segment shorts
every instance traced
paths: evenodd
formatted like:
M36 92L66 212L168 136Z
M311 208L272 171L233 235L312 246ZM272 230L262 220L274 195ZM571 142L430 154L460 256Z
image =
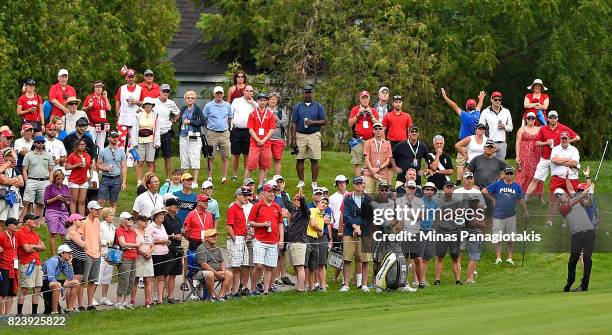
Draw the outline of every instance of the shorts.
M68 183L68 187L71 189L88 189L89 187L89 182L87 182L80 184L74 183L69 181Z
M321 160L321 136L320 132L310 134L296 133L296 144L298 148L296 159L301 160L308 158L312 160Z
M481 253L481 249L484 242L482 241L472 240L468 239L466 243L466 247L468 255L470 261L479 261L480 259ZM470 233L470 237L475 237L475 235L471 234Z
M492 223L491 234L511 234L516 233L516 214L514 216L502 219L493 218ZM508 243L512 243L511 241Z
M156 276L167 276L169 273L169 267L168 267L170 258L167 253L166 255L152 255L153 268L155 277Z
M431 240L426 239L420 241L419 246L420 248L418 253L418 257L420 257L424 260L429 260L433 258L434 256L434 244L435 242Z
M328 246L328 242L329 240L326 234L322 234L324 235L317 239L319 250L319 267L328 265L327 264L328 254L329 251Z
M99 278L100 263L101 259L97 258L95 259L87 255L86 257L86 261L84 262L83 281L85 283L89 282L92 283L98 282Z
M172 141L174 136L174 132L171 128L169 131L163 134L161 134L160 139L160 149L164 158L170 158L172 155Z
M411 240L403 241L401 243L402 254L403 253L406 259L414 259L418 257L421 257L420 254L422 248L421 246L421 242L419 238L418 233L416 236L410 237L415 240Z
M213 150L210 157L212 158L214 154L214 149L218 149L217 150L222 158L228 158L231 153L230 131L228 130L221 132L214 131L209 129L207 133L207 140L208 144Z
M364 154L363 155L364 145L364 141L361 141L360 143L351 148L350 152L351 154L351 162L355 165L359 165L363 164Z
M137 152L139 156L139 158L138 162L154 162L155 158L155 151L154 144L155 143L152 142L148 143L139 143L137 147Z
M352 261L354 256L359 256L362 262L373 262L373 257L372 253L362 253L362 243L361 238L355 238L351 236L343 236L343 261Z
M235 242L228 238L227 241L228 263L228 268L239 268L242 266L249 266L249 253L248 249L246 245L245 236L235 236L236 241Z
M180 159L181 169L200 169L200 158L201 154L202 142L201 137L194 138L184 137L179 137L179 153Z
M451 258L455 259L459 257L460 253L460 236L458 232L456 233L442 233L446 239L450 239L451 236L455 236L457 240L451 241L439 241L435 242L435 253L436 257L440 258L444 258L448 249Z
M139 255L136 260L135 277L142 278L153 277L155 276L153 262L152 258L146 259L143 256Z
M83 275L84 273L85 261L73 257L72 262L73 271L74 275Z
M310 271L313 271L317 269L319 265L319 246L316 239L312 237L308 237L308 243L306 246L305 259L305 263Z
M114 266L105 261L105 259L106 255L102 255L101 257L99 273L99 279L96 285L109 285L113 282L112 281Z
M376 179L372 176L363 176L364 181L365 185L365 193L372 194L376 194L378 191L378 185L382 182L384 182L388 184L388 179L384 179L378 180Z
M264 266L273 268L277 266L278 260L278 246L275 244L271 244L263 243L255 239L253 241L253 260L254 264L263 264Z
M251 138L248 128L234 128L230 132L231 155L249 155L250 138Z
M456 167L460 167L462 168L466 166L466 160L463 155L462 155L458 153L456 157ZM457 177L461 177L463 176L459 176Z
M0 283L0 296L3 297L12 297L16 296L16 294L13 290L14 283L15 279L13 278L9 278L9 270L4 269L0 269L0 273L1 273L3 279Z
M271 143L272 157L274 161L282 160L283 153L285 144L285 140L274 139L270 139Z
M559 188L563 189L565 192L569 192L566 186L566 182L564 178L557 176L553 176L551 177L550 186L550 193L553 194L555 189ZM578 186L578 179L570 179L570 183L571 183L573 189L576 191Z
M306 254L307 245L306 243L296 242L292 242L294 243L289 243L289 254L292 266L305 266L306 264L306 258L305 260Z
M98 200L109 201L116 204L119 194L121 190L122 179L120 175L114 177L110 177L102 175L102 178L98 190Z
M536 167L535 173L534 174L533 179L536 179L540 181L545 181L547 177L551 171L552 165L550 159L546 159L540 158L540 159Z
M30 276L26 275L29 264L19 265L19 286L22 288L27 288L42 287L43 281L43 277L42 266L36 265L33 271Z
M13 207L11 207L4 201L6 200L0 200L0 220L5 221L9 218L13 218L18 219L19 217L19 213L21 208L21 204L17 203L13 204Z
M36 180L32 179L28 179L25 188L23 197L23 201L30 203L36 202L35 203L43 205L44 203L44 193L46 188L49 184L48 179L43 181Z
M261 147L254 145L250 146L248 155L247 164L247 170L253 171L258 169L263 170L268 170L271 166L271 148L269 143L267 143Z

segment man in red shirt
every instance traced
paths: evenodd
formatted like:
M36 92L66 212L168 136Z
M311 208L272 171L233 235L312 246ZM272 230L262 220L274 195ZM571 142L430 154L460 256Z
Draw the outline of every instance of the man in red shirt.
M208 205L209 197L204 194L198 194L196 202L197 200L196 208L188 213L184 221L183 227L184 235L189 241L189 251L195 251L199 245L203 242L204 238L203 232L208 229L214 228L213 216L208 209Z
M226 229L228 237L227 246L229 266L233 274L233 283L231 293L234 295L238 295L242 292L238 292L241 280L248 296L249 291L246 287L249 281L249 277L251 273L251 268L249 265L249 256L248 249L246 245L247 225L243 205L248 205L251 191L245 187L237 188L235 194L237 199L228 207L227 214L227 222Z
M382 123L385 130L386 138L390 143L393 149L397 143L407 140L409 130L412 125L412 119L410 114L402 111L403 103L403 97L398 95L393 97L393 110L386 114L383 119Z
M353 137L349 143L351 147L351 161L354 165L355 176L361 176L361 166L363 159L363 155L364 141L373 138L373 133L372 128L374 123L378 120L378 113L376 109L370 106L370 95L368 91L361 91L359 97L360 97L360 101L359 105L353 107L350 113L348 122L353 131Z
M140 98L140 103L143 103L145 97L149 97L154 99L160 97L160 86L154 82L154 72L150 69L144 70L144 81L138 85L142 88Z
M279 249L283 249L284 231L281 207L274 201L276 185L269 184L265 184L263 188L263 198L253 206L249 214L248 224L255 229L253 245L253 261L255 265L253 278L260 278L262 270L264 275L264 283L263 294L267 295L268 291L272 284L272 275L277 265L278 255ZM255 292L256 283L251 280L251 291Z
M40 251L43 251L47 248L35 230L38 225L38 216L28 212L24 217L24 226L15 233L15 239L17 252L17 256L19 263L19 285L21 289L21 294L18 299L18 315L22 315L23 305L24 301L29 289L33 289L32 302L32 315L37 314L37 310L41 288L43 284L43 278L42 265L40 257Z
M66 99L71 96L76 96L76 92L74 88L67 84L69 76L67 69L60 69L58 73L58 83L51 86L49 92L49 99L53 106L52 109L51 115L54 115L62 117L67 113L68 109L65 105Z
M0 272L3 279L0 283L0 315L5 315L10 313L12 308L13 297L16 296L18 286L17 283L18 260L16 254L17 250L15 233L18 229L18 221L14 218L8 218L5 223L5 228L4 232L0 233Z
M270 138L276 126L274 114L267 109L268 96L262 93L257 96L258 107L249 114L247 125L251 137L247 165L244 176L245 179L250 177L252 171L259 169L258 185L262 185L266 175L267 171L271 166L271 145Z

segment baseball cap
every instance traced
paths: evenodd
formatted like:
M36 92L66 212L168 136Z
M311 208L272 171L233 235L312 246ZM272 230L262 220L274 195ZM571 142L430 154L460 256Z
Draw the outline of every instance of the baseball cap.
M377 123L376 121L373 125L373 127L380 126L378 127L383 127L382 123L377 121Z
M359 183L363 183L364 181L362 177L361 176L357 176L353 178L352 183L354 184Z
M21 128L22 131L27 131L25 130L33 129L33 126L32 125L28 123L24 123Z
M553 110L552 110L548 112L548 117L555 116L559 117L557 116L559 116L557 111Z
M30 78L26 80L25 83L27 85L36 85L36 81Z
M386 90L388 92L389 92L389 88L384 86L382 88L381 86L378 92L380 93Z
M215 88L214 86L213 93L215 93L219 92L224 93L224 91L223 87L219 86L216 86Z
M172 198L177 199L178 197L172 193L167 193L163 195L162 198L164 202L164 203L168 200Z
M38 135L34 137L34 142L45 142L45 140L44 136L40 135Z
M119 133L118 132L113 130L113 132L112 130L109 134L109 137L117 138L119 137Z
M207 195L203 194L199 194L197 197L197 202L207 202L209 201L209 197Z
M265 192L269 192L273 191L277 189L276 185L268 184L266 183L263 187L262 191Z
M453 182L451 180L447 180L444 184L444 187L453 187L455 186Z
M213 183L209 180L207 180L202 183L202 189L213 188L214 188Z
M7 226L12 224L17 225L19 224L18 220L16 218L10 217L8 218L7 218L4 224Z
M83 220L86 218L80 214L76 213L73 213L75 214L71 214L68 218L67 221L71 223L78 220Z
M305 85L303 88L303 92L311 92L313 91L313 87L310 85Z
M180 204L177 198L170 198L166 200L164 204L165 204L166 207L175 206L179 206Z
M46 125L46 129L49 130L55 130L56 128L55 124L53 123L49 123Z
M536 117L535 113L531 112L529 112L526 114L526 118L529 117Z
M155 73L150 69L146 69L143 74L146 76L147 75L152 75Z
M411 126L409 129L410 131L415 130L420 131L418 127L415 125Z
M379 190L383 188L390 188L390 186L385 182L380 182L378 186L378 188Z
M73 250L68 246L69 245L63 244L59 246L57 250L57 254L60 254L65 252L69 253Z
M181 181L192 179L194 179L192 175L189 173L183 173L181 176Z
M410 188L415 188L417 187L416 182L412 180L408 180L407 182L406 180L405 187Z
M345 176L343 175L339 175L335 177L334 183L336 186L338 182L347 182L348 180L349 179Z
M215 228L211 228L204 231L204 236L206 237L210 237L218 234L216 229Z
M26 215L25 213L24 220L37 220L39 217L32 213L27 213Z
M119 216L120 219L125 220L132 220L133 218L131 214L127 212L122 212Z
M87 209L102 209L102 207L97 201L93 200L87 204Z
M104 87L105 86L101 80L97 80L93 83L93 87L100 86Z
M359 95L360 98L366 96L368 96L369 98L370 95L368 91L364 90L365 91L361 91Z
M556 194L564 194L566 193L564 189L560 188L556 188L553 193Z
M561 131L560 134L560 138L569 138L569 132L565 131Z
M495 147L495 143L494 141L489 139L489 140L486 141L485 146L485 147L489 147L491 148Z
M135 76L135 71L132 69L130 69L126 71L125 75L126 77L129 76Z
M319 194L317 193L321 194L323 193L323 189L321 188L316 188L313 190L313 194Z
M1 135L5 137L13 137L13 134L11 130L9 129L5 129L7 130L3 130L0 134Z
M279 180L283 180L284 182L284 178L280 175L274 175L271 180L275 182L276 183L278 183Z
M478 125L477 123L476 129L486 129L486 126L484 124L480 123Z
M474 177L473 173L469 171L465 171L467 172L464 172L463 177L464 178Z
M498 91L494 91L493 93L492 91L491 98L493 98L497 97L502 98L502 93Z
M87 125L89 124L87 118L83 117L79 118L76 122L76 124L77 126L82 125Z
M261 99L265 99L268 100L268 95L264 93L259 93L257 96L257 100Z
M393 97L393 101L394 101L398 100L403 101L403 97L400 95L396 95Z
M245 188L240 187L235 191L235 195L251 196L251 191Z
M325 192L329 193L329 190L325 187L321 187L322 192L325 193Z
M60 76L66 75L70 74L68 72L68 70L64 69L60 69L58 72L57 76L59 77Z
M253 179L251 178L246 178L245 180L244 178L243 185L243 186L247 186L248 185L253 184L255 183Z
M433 182L427 182L422 188L424 191L427 188L431 188L435 190L433 191L437 191L437 188Z
M468 99L466 102L466 108L469 107L476 107L477 105L477 103L475 99Z
M506 166L504 169L504 173L507 174L514 174L514 168L511 166Z
M171 89L169 85L167 84L162 84L160 87L160 91L164 91L165 90L170 91Z

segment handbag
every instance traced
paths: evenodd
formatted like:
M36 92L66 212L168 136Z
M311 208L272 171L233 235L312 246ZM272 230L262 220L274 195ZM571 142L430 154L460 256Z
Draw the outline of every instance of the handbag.
M123 251L118 248L114 247L108 247L108 252L105 259L107 263L111 264L112 265L120 265L122 262Z
M170 248L175 258L176 257L183 257L184 255L184 250L182 246L178 245L171 245Z
M148 137L152 135L153 135L153 130L148 128L142 128L144 129L139 129L138 133L139 137Z

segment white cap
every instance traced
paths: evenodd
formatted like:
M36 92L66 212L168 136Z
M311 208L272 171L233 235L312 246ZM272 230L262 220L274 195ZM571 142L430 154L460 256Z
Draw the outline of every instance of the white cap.
M151 213L151 220L156 215L163 212L167 212L167 210L165 208L161 207L157 207L153 209Z
M93 200L87 204L87 209L102 209L102 207L97 201Z
M275 182L276 183L277 183L279 179L285 180L284 179L281 175L274 175L271 180Z
M343 181L346 182L348 182L348 178L344 175L339 175L335 177L335 183Z
M323 193L328 192L329 194L329 190L325 187L321 187L321 189Z
M57 250L57 254L62 254L60 253L66 252L70 253L72 250L68 245L64 244L63 244L59 246Z
M216 86L215 88L214 86L213 93L215 93L219 92L224 93L224 91L223 87L219 86Z
M417 187L416 182L412 180L408 180L407 182L406 180L405 186L408 187L415 187L415 188Z
M529 116L536 117L535 113L533 112L528 112L526 115L526 117L531 117Z
M425 188L432 188L437 191L437 188L433 182L426 182L426 184L422 187L423 191Z
M374 127L378 126L383 127L383 124L380 122L378 121L374 123L373 126Z
M64 69L60 69L58 72L58 77L65 75L68 75L68 70Z
M556 188L554 191L554 194L564 194L566 193L564 189L560 188Z
M277 187L277 182L274 180L270 180L266 181L265 185L270 185L276 187Z
M165 202L169 199L174 198L172 199L177 199L178 197L172 193L167 193L162 196L164 197L162 197L164 202Z
M380 93L385 90L388 92L389 92L389 88L384 86L382 88L381 86L378 92Z
M214 187L212 182L209 180L207 180L202 183L202 189L206 189L209 188Z
M128 219L132 218L132 215L130 213L126 212L122 212L119 216L120 219L125 220L123 219Z
M553 110L549 111L548 114L549 118L550 116L554 116L553 115L558 117L559 116L557 111Z

